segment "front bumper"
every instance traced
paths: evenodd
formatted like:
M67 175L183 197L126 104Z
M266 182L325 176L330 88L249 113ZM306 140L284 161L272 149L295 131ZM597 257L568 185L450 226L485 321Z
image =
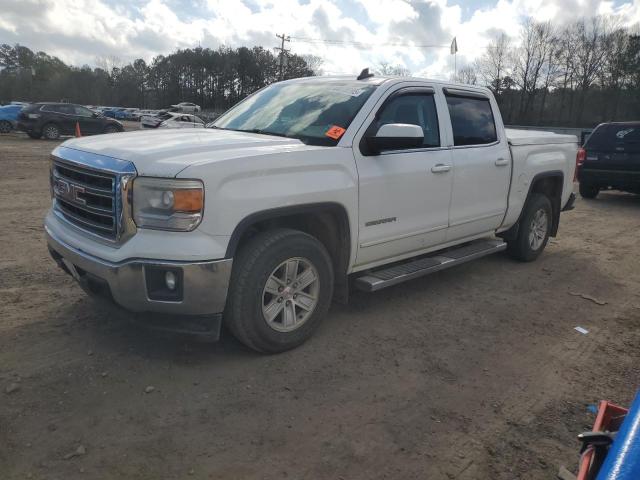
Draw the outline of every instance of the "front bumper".
M148 259L132 259L114 263L89 255L58 239L48 227L44 226L50 253L61 268L73 276L84 290L91 294L101 294L110 298L119 305L130 311L137 312L155 312L182 315L211 315L223 312L231 273L232 259L192 262ZM163 279L163 271L173 271L178 280L178 287L172 292L162 292L162 288L158 288L158 278Z
M18 121L16 126L16 130L21 131L28 133L32 133L35 132L35 125L31 123L26 123L23 121Z

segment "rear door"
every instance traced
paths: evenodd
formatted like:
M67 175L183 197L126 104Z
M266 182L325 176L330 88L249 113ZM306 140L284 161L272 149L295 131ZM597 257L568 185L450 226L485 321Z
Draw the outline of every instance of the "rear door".
M444 90L454 143L452 150L453 160L453 185L447 241L453 241L487 233L499 227L506 213L508 193L511 179L511 155L499 112L495 101L480 91L446 88Z

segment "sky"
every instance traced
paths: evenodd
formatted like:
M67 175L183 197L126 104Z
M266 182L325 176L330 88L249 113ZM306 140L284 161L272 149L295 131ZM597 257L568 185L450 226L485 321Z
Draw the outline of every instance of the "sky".
M101 58L114 57L125 63L139 57L149 61L157 54L167 54L178 49L198 46L214 48L224 45L233 47L258 45L270 49L280 45L275 33L284 33L292 38L285 46L297 54L313 54L323 58L322 70L326 74L358 73L364 67L375 67L381 63L404 66L416 75L434 78L449 78L453 70L453 60L449 47L455 35L458 45L457 66L465 65L480 56L489 42L502 32L517 39L521 20L528 16L541 21L552 20L559 25L585 16L601 13L614 15L621 25L636 28L640 25L640 0L226 0L0 0L0 43L19 44L54 55L71 64L96 66Z

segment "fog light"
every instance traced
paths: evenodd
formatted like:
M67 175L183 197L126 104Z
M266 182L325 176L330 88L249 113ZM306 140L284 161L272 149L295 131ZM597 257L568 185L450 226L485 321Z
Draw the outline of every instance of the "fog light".
M175 273L171 271L167 271L165 274L165 282L166 286L169 290L173 291L176 289L176 285L177 281Z

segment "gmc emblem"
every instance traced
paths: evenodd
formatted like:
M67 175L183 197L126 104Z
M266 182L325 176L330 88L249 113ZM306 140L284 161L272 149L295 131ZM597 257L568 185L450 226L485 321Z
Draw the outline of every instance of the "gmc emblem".
M71 183L58 178L54 180L53 190L56 196L68 201L79 204L84 205L86 204L86 200L79 195L85 192L84 187Z

